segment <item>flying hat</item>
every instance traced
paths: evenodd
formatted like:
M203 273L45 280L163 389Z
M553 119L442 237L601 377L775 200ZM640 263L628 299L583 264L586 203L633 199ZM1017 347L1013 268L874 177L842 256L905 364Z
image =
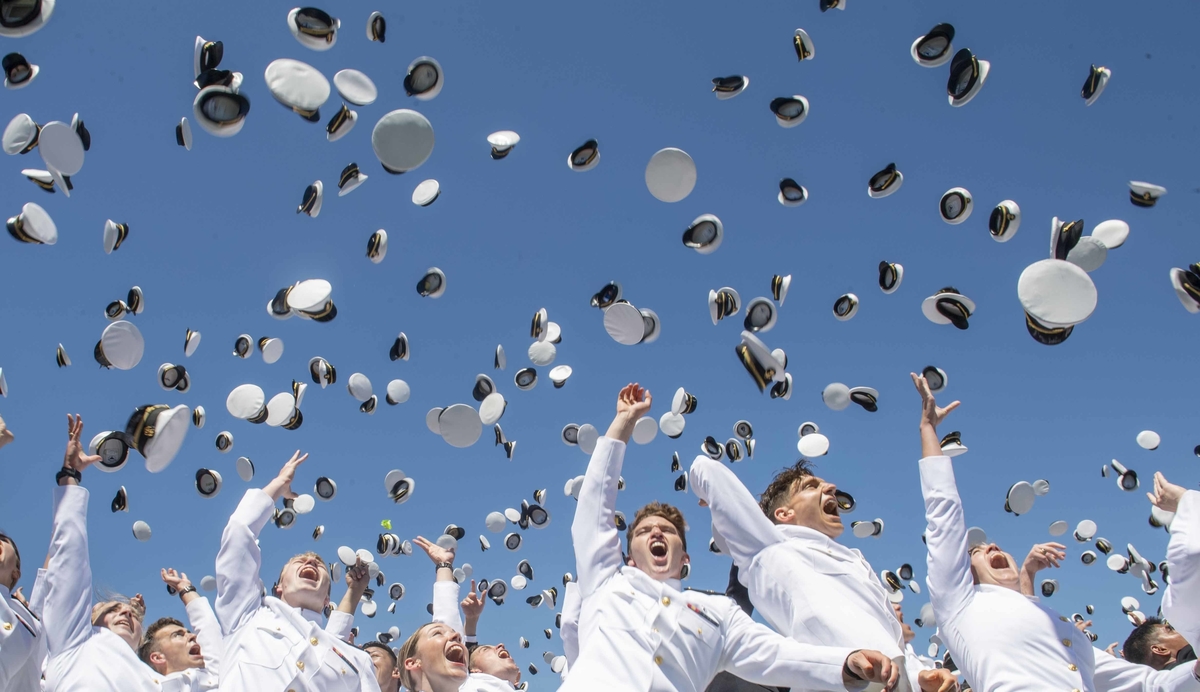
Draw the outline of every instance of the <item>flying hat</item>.
M1161 186L1141 181L1130 181L1129 184L1131 201L1135 206L1147 208L1155 206L1159 198L1167 193L1167 189ZM6 141L6 151L8 151L7 146L8 139L6 130L5 143ZM36 141L36 134L34 138Z
M777 274L773 276L771 283L771 291L773 299L782 307L784 302L792 280L792 275L781 276Z
M883 293L888 294L894 293L900 286L903 280L904 270L903 266L897 263L890 263L886 261L881 261L878 266L879 276L878 284Z
M824 12L830 9L836 9L844 11L846 0L820 0L820 10Z
M952 107L960 107L967 104L975 97L986 81L990 70L990 62L977 59L969 49L963 48L956 52L951 62L950 74L947 84L948 101Z
M614 304L604 310L604 318L603 323L606 331L612 339L623 345L636 345L641 343L646 334L646 322L641 312L634 306L627 302L622 301Z
M1081 90L1081 96L1085 101L1086 106L1092 105L1099 97L1104 90L1111 76L1111 70L1106 67L1097 67L1093 63L1090 67L1089 74L1085 81Z
M203 73L218 68L223 58L223 41L209 41L200 36L196 36L194 44L194 74L197 78Z
M940 448L943 455L953 458L969 451L967 447L962 442L961 433L958 431L953 431L943 437L940 441Z
M690 155L678 148L665 148L656 152L651 158L645 170L645 183L652 196L661 201L671 203L681 201L691 193L696 183L697 175L696 165Z
M664 434L673 439L678 439L682 434L686 425L686 420L683 415L668 411L659 418L659 427Z
M421 207L426 207L432 204L440 195L440 183L435 179L428 179L419 183L412 193L412 203Z
M202 498L211 498L216 496L220 491L222 484L222 479L220 473L214 470L204 468L196 470L195 479L195 486L198 493Z
M1117 475L1117 486L1123 490L1130 492L1137 490L1140 484L1136 471L1127 468L1119 461L1114 459L1110 464Z
M732 75L732 76L712 78L713 89L712 90L719 100L726 100L734 97L739 94L747 88L750 81L748 77L741 75Z
M257 346L262 355L263 361L268 364L272 364L278 361L284 351L284 344L282 339L269 337L261 337L257 342Z
M271 427L282 427L289 430L295 430L302 424L303 416L296 404L296 400L293 394L289 392L282 392L272 397L266 404L267 412L266 424Z
M882 535L884 528L884 523L880 518L872 521L854 521L851 525L853 534L858 538L865 538L872 537L877 538Z
M26 154L33 150L38 144L41 128L28 114L20 113L13 118L5 128L2 139L4 152L9 155Z
M77 131L76 127L59 121L53 121L43 126L39 135L38 150L49 171L56 171L64 176L74 176L82 169L90 137L86 141L80 132L87 132L81 128L81 123L76 123L81 129Z
M486 138L491 147L491 159L498 160L505 158L520 141L520 136L515 132L506 130L492 133Z
M334 74L333 82L338 92L345 101L357 106L366 106L371 104L378 98L378 91L372 80L361 71L352 69L344 69Z
M708 300L710 317L714 325L723 319L737 314L741 308L740 296L737 291L730 287L723 287L718 290L710 290Z
M830 442L825 435L818 433L810 433L799 438L797 445L797 449L801 455L807 458L813 458L824 456L828 451Z
M1052 523L1049 528L1049 534L1054 537L1060 536L1066 533L1069 526L1066 521L1059 520Z
M286 58L282 58L273 61L266 67L265 78L268 88L277 101L310 122L317 122L320 118L319 107L327 101L331 91L329 82L321 72L312 66L300 61Z
M250 102L246 97L233 88L222 86L210 86L200 90L193 103L193 116L203 129L218 137L230 137L241 131L250 108Z
M1004 200L993 209L989 217L988 227L991 237L997 242L1007 242L1017 233L1021 220L1021 213L1018 204L1011 200Z
M940 290L934 295L926 298L922 304L922 311L928 320L936 324L952 324L960 330L968 329L968 320L975 312L976 307L974 302L960 293L953 287L947 287Z
M855 316L859 308L859 301L856 295L852 293L848 293L839 297L835 302L833 308L833 313L836 319L840 321L847 321Z
M479 412L480 421L484 425L494 425L502 418L507 406L507 402L502 394L498 392L493 392L483 399L480 405Z
M518 389L524 391L530 390L536 386L537 378L537 371L533 368L523 368L515 373L514 378L514 382Z
M403 83L406 94L423 101L431 100L439 94L444 85L444 73L438 61L431 57L421 56L416 59L409 65Z
M1029 512L1033 507L1036 497L1032 485L1025 481L1019 481L1010 487L1006 496L1005 511L1018 516Z
M1194 263L1186 269L1174 268L1170 270L1169 277L1178 299L1188 312L1194 314L1200 311L1200 263Z
M248 457L242 456L236 460L236 470L240 478L245 482L249 482L253 479L255 472L255 468L253 463Z
M133 535L138 541L143 542L150 540L152 533L150 526L144 521L139 520L134 522L132 529Z
M338 197L344 196L355 189L368 179L369 176L361 173L357 164L352 162L343 169L339 177L338 188ZM368 251L368 256L370 256L370 247Z
M823 402L831 409L837 411L843 410L851 404L850 388L839 382L835 382L826 386L822 393Z
M671 409L671 413L682 415L692 414L696 409L698 404L698 399L682 387L676 390L673 396Z
M475 401L480 402L484 401L486 397L497 391L494 381L488 376L484 374L478 374L475 379L475 383L472 390L472 397Z
M51 194L55 193L55 176L48 171L39 169L23 169L20 173L40 188ZM69 180L65 181L69 184Z
M377 157L386 171L395 174L401 174L417 168L425 162L432 152L435 139L431 124L421 113L406 109L398 109L385 114L375 125L372 134L372 146Z
M369 40L384 43L386 36L386 21L381 12L375 11L369 14L366 31Z
M702 214L692 221L683 234L682 241L685 246L694 249L700 254L705 255L713 253L721 245L723 238L723 225L717 216L710 214Z
M102 367L129 370L134 368L140 361L144 352L145 343L142 335L135 325L127 321L121 320L109 324L104 330L94 349L94 358Z
M889 163L885 168L876 173L869 179L868 194L871 198L881 198L889 196L899 190L903 183L903 175L896 167L895 163Z
M718 441L712 436L707 436L701 445L701 451L710 458L718 461L723 458L725 449L723 444Z
M1103 244L1109 251L1120 247L1124 244L1128 237L1130 230L1128 223L1117 219L1110 219L1097 224L1093 229L1090 236Z
M206 418L205 410L203 406L196 406L192 413L192 420L196 428L203 428Z
M397 405L406 402L409 398L411 393L409 386L404 380L394 379L389 382L386 389L385 401L390 405Z
M950 60L953 54L952 42L955 35L955 28L950 23L938 23L930 31L916 39L911 46L910 53L914 61L920 66L930 68L940 67Z
M163 363L158 370L158 378L160 386L165 390L177 389L182 392L186 392L190 384L187 377L186 369L182 366L176 365L169 363Z
M357 122L358 116L357 112L351 109L344 103L330 119L326 126L326 132L327 140L331 142L337 141L346 135L353 129Z
M139 451L145 458L147 470L156 473L166 468L175 457L183 443L188 431L191 413L189 407L182 405L172 408L165 405L145 405L136 409L127 422L125 433L129 440L130 446Z
M387 232L383 229L379 229L371 235L368 241L367 248L367 256L372 263L378 264L382 262L386 255L388 239Z
M517 533L508 533L505 538L505 546L508 551L516 551L521 547L522 541L521 535Z
M947 223L954 225L960 224L968 219L973 209L973 199L969 191L961 187L954 187L947 191L941 198L939 205L939 209L942 219Z
M1018 281L1018 296L1026 313L1037 321L1038 325L1053 328L1070 327L1085 321L1095 309L1098 297L1094 283L1084 270L1069 262L1055 259L1045 259L1028 266L1022 273Z
M106 431L98 434L90 441L87 452L91 455L97 455L101 457L97 465L98 470L105 472L115 472L123 468L127 460L130 446L130 441L124 432L112 431Z
M1052 231L1049 257L1053 259L1065 260L1070 252L1079 242L1082 237L1084 223L1082 219L1069 222L1062 222L1056 216L1052 220Z
M121 511L128 512L128 495L125 487L121 486L116 493L111 503L111 511L114 513Z
M770 331L775 325L777 321L777 311L775 305L770 299L763 297L758 297L748 303L745 310L744 327L747 331L756 333Z
M106 254L110 254L119 248L126 238L130 229L127 224L117 223L110 219L105 222L103 237L103 245Z
M593 295L590 301L590 305L596 308L605 309L616 303L621 299L622 293L622 288L619 282L612 281L607 284L599 291Z
M431 267L426 272L422 278L418 283L416 288L419 294L423 297L439 298L443 294L446 288L446 276L443 271L436 267Z
M1040 585L1040 589L1042 596L1048 598L1053 596L1057 591L1059 587L1057 580L1053 579L1044 579Z
M6 226L9 233L12 237L24 243L54 245L57 241L58 235L56 225L49 215L40 205L31 202L23 205L22 210L18 215L8 219Z
M808 198L808 190L791 178L783 178L779 184L779 192L777 198L780 204L786 207L794 207L803 204Z
M815 48L811 39L805 30L798 28L794 31L793 44L798 60L802 61L814 59L815 54Z
M661 323L656 312L647 308L640 308L639 311L643 320L643 336L639 343L652 343L658 339L661 334ZM555 322L550 324L555 327Z
M1095 535L1097 530L1097 526L1095 522L1086 518L1078 523L1073 535L1078 542L1090 542Z
M464 448L472 446L479 438L482 432L482 424L480 413L471 406L464 404L455 404L444 409L437 418L442 438L453 447Z
M590 170L598 164L600 159L600 154L597 140L593 139L589 139L585 143L574 149L568 157L568 165L571 170L578 172L582 172Z
M59 368L69 366L71 362L61 342L57 347L56 352L56 361Z
M859 405L868 412L876 412L878 409L877 402L879 394L877 390L869 387L855 387L849 389L849 397L851 402Z
M580 426L577 438L578 440L578 447L580 451L587 455L592 454L600 436L596 427L590 424L584 424Z
M764 391L768 382L783 382L785 378L785 367L773 354L759 338L749 331L742 331L741 336L741 343L735 348L735 352L744 367L754 380L760 392ZM773 391L771 396L775 398Z
M925 378L931 392L937 392L943 390L948 383L948 376L944 370L935 366L929 365L922 370L922 376Z
M15 38L27 36L41 29L51 17L55 8L56 0L8 0L0 6L0 36Z
M1100 240L1092 236L1085 236L1080 238L1076 244L1068 253L1065 259L1069 262L1078 266L1086 272L1092 272L1102 266L1107 257L1108 247Z
M648 444L654 440L658 432L658 422L652 417L643 417L638 420L634 427L632 438L634 442L641 445Z
M777 97L770 102L770 109L775 115L777 124L784 128L791 128L801 124L809 115L809 103L806 97L799 95L794 95L790 97Z
M3 56L2 63L4 75L4 88L9 89L20 89L26 87L36 78L40 71L40 67L35 64L30 64L22 54L14 52Z
M293 8L287 15L288 27L294 37L304 46L317 51L326 51L333 47L337 39L337 31L340 27L340 20L333 18L327 13L319 9L311 7Z
M313 382L320 385L323 390L327 385L336 383L336 371L335 367L322 357L315 357L309 360L309 369Z
M1027 312L1025 313L1027 330L1031 337L1035 340L1044 345L1057 345L1063 343L1072 334L1074 326L1060 327L1053 327L1040 322Z
M574 370L569 365L560 365L550 369L549 376L554 388L562 388L566 383Z
M364 374L355 372L351 375L348 381L347 388L350 395L360 402L365 402L373 395L373 389L370 380Z

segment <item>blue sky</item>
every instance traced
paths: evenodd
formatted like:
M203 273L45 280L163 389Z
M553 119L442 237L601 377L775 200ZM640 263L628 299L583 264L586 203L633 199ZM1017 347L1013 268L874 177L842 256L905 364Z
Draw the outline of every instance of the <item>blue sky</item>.
M522 557L533 562L539 589L574 571L569 530L574 504L560 489L588 460L558 440L567 422L607 426L619 386L637 380L654 392L656 418L680 385L700 398L683 436L629 450L618 507L629 515L652 498L681 504L690 523L694 588L724 589L729 560L708 553L709 513L672 489L671 453L690 461L706 434L726 439L739 418L754 423L758 451L735 470L755 493L795 457L796 428L812 419L832 441L818 471L859 499L854 519L885 519L880 540L845 539L881 570L909 561L924 578L916 396L907 373L935 363L951 376L942 398L963 400L943 431L960 430L971 452L955 461L968 518L1021 560L1053 520L1095 519L1101 536L1161 561L1168 535L1148 527L1145 495L1121 492L1099 467L1116 457L1149 481L1154 469L1195 488L1192 318L1176 301L1166 273L1198 259L1191 227L1197 209L1195 97L1185 86L1197 69L1191 34L1200 9L1176 2L1146 13L1115 2L1093 2L1086 11L1046 3L850 2L847 11L819 13L816 2L670 5L620 2L592 11L555 3L327 4L344 25L335 48L319 54L300 45L286 29L287 2L207 2L202 12L171 3L128 2L121 12L64 2L39 34L1 43L43 68L30 88L0 93L1 121L25 111L42 123L82 114L94 141L71 198L45 194L19 177L39 156L5 157L0 209L9 217L34 200L56 219L60 242L51 248L7 242L0 264L5 331L0 358L10 391L0 411L18 439L0 453L6 491L0 519L32 567L48 542L52 481L64 444L63 413L83 413L86 435L123 426L134 407L148 403L204 405L209 415L165 472L149 475L137 457L116 475L87 472L95 584L146 595L151 617L184 615L157 578L160 566L211 575L222 527L246 488L263 486L297 447L311 453L295 484L307 492L320 474L336 479L340 494L286 532L269 527L261 537L268 583L287 556L313 547L331 561L339 544L371 548L385 518L405 537L434 537L451 521L469 531L459 556L482 576L510 578ZM1023 267L1046 256L1049 220L1128 220L1131 238L1094 274L1100 307L1061 347L1038 346L1026 333L1015 287ZM746 300L767 294L775 272L795 277L777 326L762 338L788 352L797 393L786 403L759 394L733 355L742 316L711 326L705 303L708 289L732 285ZM317 124L306 123L274 102L261 77L268 62L282 56L306 61L330 77L343 67L366 71L381 93L345 139L327 143L322 126L338 106L336 90ZM191 153L174 145L172 127L192 110L192 46L195 35L225 42L224 69L243 71L252 111L240 135L218 140L197 128ZM511 463L485 436L470 450L453 449L424 427L427 409L467 401L478 372L492 373L510 404L501 425L519 445ZM1101 645L1128 635L1119 597L1137 595L1148 613L1158 606L1132 578L1078 563L1085 546L1072 541L1053 606L1068 615L1094 603ZM304 427L294 433L231 419L224 396L242 382L284 392L317 354L335 363L339 384L306 394ZM922 69L907 55L910 43L939 21L956 25L955 44L993 63L986 87L961 110L946 105L946 68ZM427 164L401 177L383 173L369 146L373 122L394 108L414 108L430 118L438 141ZM144 360L132 372L100 371L91 359L107 305L136 284L145 290L147 310L133 319L148 340ZM526 364L529 318L543 306L564 331L556 362L575 368L567 387L516 391L511 375ZM634 305L655 309L664 325L657 343L626 348L609 339L587 299L614 278ZM546 487L553 521L514 554L476 549L486 514L518 503ZM396 614L358 619L367 637L394 624L407 634L424 619L433 575L424 556L382 559L385 574L409 589ZM523 666L562 644L541 637L554 614L528 608L516 592L504 606L485 611L481 639L534 642L517 656ZM278 288L308 277L332 281L340 316L330 324L272 320L263 309ZM669 205L649 196L642 173L652 153L670 145L691 153L699 180L688 199ZM965 333L923 319L920 300L951 284L979 305ZM411 401L363 416L343 383L356 370L369 375L378 394L392 377L412 385ZM429 103L404 96L404 68L417 56L433 55L445 69L445 89ZM880 390L880 412L828 410L819 391L833 380ZM682 247L679 234L702 212L724 220L725 243L708 257ZM1004 493L1013 482L1041 478L1053 488L1027 516L1005 515ZM1014 240L997 245L986 231L989 209L1004 198L1019 202L1024 220ZM242 332L283 338L285 355L274 365L230 355ZM936 214L942 192L966 186L977 200L969 222L949 227ZM807 96L812 115L796 129L779 129L768 107L772 97ZM867 198L866 180L891 161L906 175L903 189L884 200ZM419 479L413 500L395 507L382 491L382 476L394 467ZM1125 183L1133 178L1165 185L1171 192L1152 210L1131 207ZM188 394L161 391L154 376L159 363L183 361L193 379ZM565 157L587 138L599 139L603 161L586 174L567 170ZM1091 62L1114 70L1108 89L1091 108L1078 95ZM429 265L445 270L449 288L440 300L420 299L413 287ZM906 266L901 290L885 297L876 286L876 266L883 258ZM732 74L750 75L750 88L729 102L714 99L709 79ZM307 185L319 177L328 193L318 219L293 213ZM776 203L777 182L786 175L807 186L812 199L797 209ZM214 500L197 497L192 476L202 466L221 471L226 486ZM523 141L503 162L488 158L488 133L515 129ZM333 195L341 168L354 160L371 179L346 198ZM102 254L104 219L129 223L130 237L116 253ZM389 255L379 266L365 259L366 239L379 227L389 232ZM830 307L845 291L858 294L862 309L849 323L834 320ZM412 188L432 176L443 193L428 209L410 204ZM790 44L796 26L813 36L817 58L798 64ZM388 19L387 44L367 42L364 22L378 8ZM387 351L399 330L411 338L412 360L391 363ZM128 487L130 514L109 514L108 502L119 485ZM233 470L238 455L252 457L260 474L248 485ZM200 350L185 361L181 346L188 327L204 333ZM1144 428L1161 433L1160 449L1144 452L1133 439ZM135 542L129 526L140 518L154 527L150 543ZM212 442L221 429L235 434L234 451L219 455ZM497 342L509 351L508 371L490 371ZM61 341L75 364L58 370L52 355ZM913 618L924 597L910 595L904 605Z

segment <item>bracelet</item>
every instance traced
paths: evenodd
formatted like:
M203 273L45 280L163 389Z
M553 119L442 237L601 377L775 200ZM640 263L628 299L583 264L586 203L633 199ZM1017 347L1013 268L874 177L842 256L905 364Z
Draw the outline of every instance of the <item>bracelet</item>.
M55 475L56 484L60 484L64 478L73 478L77 483L81 481L81 473L77 470L65 466Z
M449 569L453 570L453 563L449 562L441 562L436 564L435 570L439 570L443 568Z
M197 591L197 590L194 586L190 585L183 588L178 591L178 595L182 598L185 595L189 593L193 593Z

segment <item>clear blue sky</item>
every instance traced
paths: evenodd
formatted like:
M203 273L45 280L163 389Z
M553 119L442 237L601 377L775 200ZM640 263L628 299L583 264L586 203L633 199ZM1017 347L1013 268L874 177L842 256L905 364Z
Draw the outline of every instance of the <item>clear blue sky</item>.
M567 422L607 426L619 386L637 380L654 392L656 418L680 385L700 398L683 437L629 450L618 507L628 514L652 498L681 504L690 524L694 587L723 589L729 560L708 553L709 515L672 488L671 452L690 462L706 434L726 439L740 417L754 423L758 453L735 469L754 492L796 457L796 427L812 419L833 442L818 471L858 497L857 519L885 519L880 540L845 539L881 570L909 561L924 578L923 515L916 464L918 400L907 373L935 363L951 376L943 398L964 401L948 423L972 450L955 462L968 517L1020 560L1053 520L1095 519L1102 537L1161 561L1168 535L1148 527L1145 495L1120 492L1098 469L1115 457L1149 479L1155 469L1196 488L1195 321L1176 301L1166 273L1197 259L1194 97L1196 6L1169 2L1152 13L1108 0L1081 8L1042 3L860 2L821 15L815 2L612 4L586 10L564 3L330 3L344 28L333 50L317 53L294 41L284 22L291 3L126 3L118 13L95 3L62 2L47 27L31 37L0 42L43 68L30 88L0 93L1 121L26 111L42 124L80 112L94 141L71 198L44 194L17 173L42 164L37 154L5 158L0 206L6 217L35 200L54 216L61 236L53 248L3 242L0 359L11 392L0 410L18 438L0 453L4 477L0 522L24 550L28 587L49 535L52 480L65 442L63 414L82 412L86 436L122 426L135 406L148 403L204 405L209 415L167 470L151 476L137 457L118 475L87 472L96 586L146 594L151 617L184 614L157 579L160 566L211 575L222 526L247 487L261 487L297 447L312 453L295 486L308 492L319 474L335 478L340 494L285 532L268 527L262 538L267 583L287 556L314 547L331 561L337 546L372 547L385 518L405 537L435 537L449 521L468 528L459 558L482 576L510 578L523 557L536 567L531 590L485 612L481 639L534 642L517 656L522 667L562 644L541 637L554 615L521 599L573 570L565 480L584 471L587 457L558 440ZM1100 306L1063 346L1045 348L1028 338L1015 288L1023 267L1046 256L1051 216L1129 221L1132 235L1095 274ZM729 284L747 300L767 293L773 273L794 275L791 291L767 343L788 350L797 393L786 403L759 394L733 355L742 316L711 326L706 291ZM330 144L322 127L338 106L336 91L313 125L279 107L264 86L264 67L281 56L304 60L328 75L354 67L372 76L381 94L346 138ZM241 134L218 140L197 128L191 153L174 145L172 128L192 108L192 43L197 34L225 43L223 68L242 71L252 110ZM475 373L490 372L496 343L509 351L509 370L493 374L510 402L502 427L519 445L511 463L486 435L470 450L453 449L424 427L427 409L469 400ZM1118 598L1136 594L1148 613L1158 606L1132 578L1078 563L1083 546L1072 541L1053 606L1068 615L1094 603L1101 645L1128 635ZM294 433L233 420L222 404L231 388L247 382L284 392L318 354L336 364L339 384L308 390L303 427ZM956 25L956 43L993 63L988 83L966 108L947 106L946 68L922 69L907 55L912 40L940 21ZM415 108L431 119L438 142L426 165L401 177L384 174L369 146L374 121L393 108ZM146 311L134 320L147 339L146 356L133 372L100 371L90 357L108 304L136 284L145 289ZM517 392L510 378L526 364L529 317L542 306L564 330L557 361L575 368L567 387ZM609 339L587 299L612 278L634 304L655 309L664 324L657 343L627 348ZM476 548L486 513L518 504L545 486L554 520L516 554ZM382 559L387 577L409 588L395 615L358 620L367 637L395 623L406 634L424 620L433 576L425 556ZM272 320L263 308L278 288L308 277L331 280L340 316L330 324ZM700 173L692 196L670 205L650 197L642 176L651 154L668 145L689 151ZM956 285L979 305L968 332L933 325L920 314L921 299L945 285ZM379 394L394 376L411 383L410 402L361 415L343 383L356 370L368 374ZM429 103L404 96L403 70L417 56L433 55L445 69L445 90ZM827 410L818 393L832 380L880 390L880 412ZM716 253L702 257L679 243L682 230L702 212L722 218L726 240ZM230 355L241 332L282 337L287 351L274 366ZM989 210L1003 198L1019 202L1024 222L1013 241L997 245L986 231ZM1005 490L1014 482L1043 478L1053 487L1026 516L1003 512ZM810 99L812 115L797 129L780 129L768 108L771 98L799 93ZM938 219L938 197L955 185L976 196L974 216L958 227ZM868 177L893 160L906 176L901 191L880 201L864 194ZM382 476L393 467L419 479L415 498L397 507L383 494ZM1152 210L1131 207L1125 182L1132 178L1165 185L1171 192ZM154 373L161 362L185 362L193 381L187 395L160 390ZM564 166L569 151L593 136L601 142L601 165L581 175ZM1093 62L1114 70L1107 91L1087 108L1078 92ZM749 89L731 101L716 101L708 80L738 72L752 77ZM445 270L449 288L440 300L420 299L413 287L429 265ZM901 290L885 297L876 286L876 266L883 258L906 266ZM319 219L294 214L306 185L319 178L328 192ZM787 175L807 186L812 200L797 209L778 205L776 184ZM196 496L192 475L202 466L220 470L226 486L215 500ZM523 138L507 160L491 161L485 136L506 128ZM110 257L101 252L105 218L130 224L128 241ZM352 160L371 178L354 193L336 198L337 174ZM410 204L412 188L429 176L441 181L442 197L427 209ZM380 266L365 259L366 239L379 227L389 232L390 253ZM796 26L811 33L817 59L798 64L790 44ZM863 302L852 322L834 320L832 302L850 290ZM376 8L388 18L387 44L367 42L363 26ZM401 329L411 338L412 360L392 363L387 350ZM260 472L251 486L236 477L236 457L250 455ZM122 483L129 491L130 514L109 514L108 501ZM1137 448L1135 434L1149 427L1163 436L1157 452ZM198 354L182 359L187 328L204 333ZM153 540L138 544L129 529L138 518L152 524ZM222 456L212 444L221 429L235 433L234 450ZM58 370L52 356L61 341L75 364ZM910 596L903 605L913 618L924 596ZM320 522L327 532L314 546L309 533Z

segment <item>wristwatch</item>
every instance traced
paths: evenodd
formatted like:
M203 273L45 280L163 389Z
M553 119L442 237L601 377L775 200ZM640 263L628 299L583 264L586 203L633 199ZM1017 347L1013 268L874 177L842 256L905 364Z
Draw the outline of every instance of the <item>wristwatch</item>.
M453 563L449 562L441 562L436 564L435 570L439 570L443 568L449 569L453 570Z
M64 478L73 478L78 483L81 479L81 473L77 470L65 466L55 475L56 484L60 484Z
M178 594L181 598L188 593L192 593L197 591L195 587L190 585L178 590Z

